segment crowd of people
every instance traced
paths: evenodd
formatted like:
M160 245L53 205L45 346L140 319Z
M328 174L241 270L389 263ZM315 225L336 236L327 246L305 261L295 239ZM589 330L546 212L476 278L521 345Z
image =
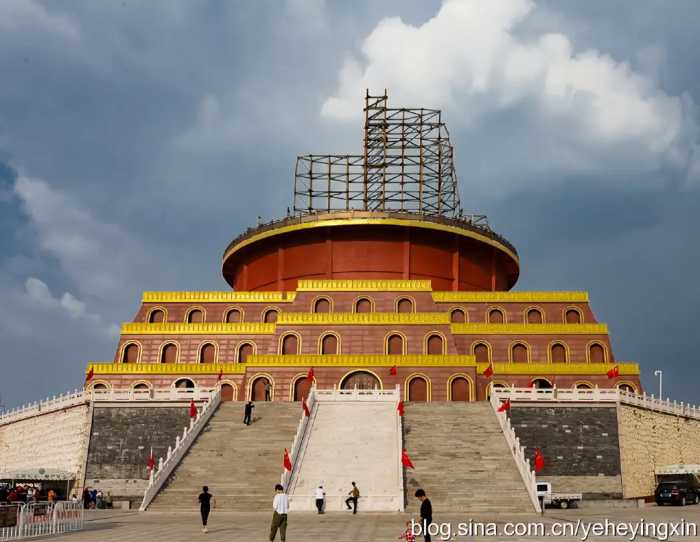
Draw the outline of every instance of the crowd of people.
M105 493L101 490L93 488L85 487L82 493L82 500L84 509L112 509L112 496L110 492ZM73 494L70 499L74 502L78 502L78 498L76 494Z
M51 487L42 488L40 484L33 484L28 483L24 484L6 484L0 485L0 504L22 503L43 502L53 502L59 499L59 496L55 489Z

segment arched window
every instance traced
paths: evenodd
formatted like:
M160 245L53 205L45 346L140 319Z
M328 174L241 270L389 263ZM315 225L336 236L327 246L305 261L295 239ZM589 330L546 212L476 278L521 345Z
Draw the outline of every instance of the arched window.
M638 393L637 392L630 384L622 383L617 386L619 390L634 394Z
M521 343L515 343L511 348L511 358L512 362L517 363L528 363L528 350L527 346Z
M287 355L294 355L298 354L298 337L293 334L289 334L283 337L282 344L282 354Z
M543 316L542 312L538 309L533 308L527 311L527 324L543 324Z
M413 304L412 300L405 298L398 300L396 307L398 313L409 313L413 312Z
M566 347L560 343L556 343L551 345L550 350L551 363L567 363L567 354Z
M575 309L568 309L565 314L565 322L568 324L580 324L582 319L581 320L581 315L579 311Z
M175 387L178 389L193 389L195 386L193 381L187 378L182 378L184 379L180 379L175 382Z
M427 354L432 355L443 355L443 338L439 335L433 334L428 337L427 342Z
M187 323L202 323L204 318L203 317L203 313L201 310L197 309L192 309L187 315Z
M482 343L479 343L474 346L473 352L477 363L490 363L490 354L489 349L487 345Z
M404 352L404 340L402 336L397 334L393 334L388 337L387 342L387 353L390 355L402 355Z
M368 313L372 312L372 304L370 300L366 298L360 298L355 303L355 313Z
M273 323L277 321L278 312L274 309L270 309L265 312L264 315L263 321L266 323Z
M148 320L149 323L163 323L165 320L165 314L163 310L159 309L155 309L150 312Z
M254 349L252 344L248 343L242 343L238 348L238 354L237 358L239 363L245 363L250 355L254 354Z
M106 385L103 383L95 383L94 385L93 383L92 389L95 390L105 391L108 389Z
M338 353L338 341L336 336L332 334L328 334L322 337L321 344L321 353L323 354L334 355Z
M542 378L532 379L532 387L536 389L550 389L552 388L552 384L547 380Z
M142 382L135 385L133 387L134 390L142 390L140 391L148 390L150 389L148 385Z
M592 363L604 363L606 360L605 351L602 345L598 344L599 343L594 343L589 346L589 361Z
M136 343L131 343L126 346L123 351L122 363L137 363L139 356L139 347Z
M325 298L320 298L315 301L313 309L313 313L331 313L331 308L330 301Z
M231 309L226 313L226 317L225 319L226 323L238 323L242 321L242 315L240 310L236 309Z
M215 345L210 343L205 343L202 347L200 351L200 363L212 364L215 363L215 351L216 353Z
M592 386L588 383L582 382L580 382L575 385L575 389L588 390L592 389Z
M161 363L177 363L177 347L174 343L170 343L165 345L162 349L161 356Z
M461 309L454 309L451 313L451 322L456 323L462 323L466 322L466 316L465 312Z
M494 324L501 324L505 322L504 313L499 309L491 309L488 314L488 322Z

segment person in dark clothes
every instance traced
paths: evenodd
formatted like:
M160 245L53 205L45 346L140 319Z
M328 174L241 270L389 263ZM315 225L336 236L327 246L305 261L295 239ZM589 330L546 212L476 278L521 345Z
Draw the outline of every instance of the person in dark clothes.
M89 487L88 489L87 487L83 489L82 499L83 501L83 505L84 509L89 509L90 505L90 494Z
M431 542L431 537L428 531L428 527L432 522L432 506L430 500L428 499L424 490L420 488L415 491L415 497L421 501L420 514L422 531L425 542Z
M350 497L346 499L345 503L348 510L353 510L353 514L357 514L357 503L360 496L360 492L358 487L357 487L355 482L353 480L352 485L352 489L349 493ZM350 504L352 502L353 505L351 509Z
M243 423L247 425L250 425L252 420L252 413L254 406L254 404L250 401L248 402L247 402L244 408L244 418Z
M200 510L203 528L203 532L206 533L208 532L207 525L212 503L215 508L216 503L213 499L213 495L208 492L208 486L203 486L203 492L199 495L198 500L200 504ZM213 500L213 503L209 502Z

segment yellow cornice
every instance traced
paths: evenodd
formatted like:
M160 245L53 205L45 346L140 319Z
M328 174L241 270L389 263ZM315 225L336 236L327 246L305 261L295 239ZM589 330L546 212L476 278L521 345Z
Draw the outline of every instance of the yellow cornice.
M86 373L92 369L95 375L120 374L214 374L218 375L221 371L225 374L241 374L245 373L245 365L234 363L208 364L192 363L142 363L132 364L110 363L100 363L90 362L86 368Z
M250 355L245 365L264 366L383 366L389 367L394 366L476 366L474 355L380 355L348 354L330 355L312 354L290 355L263 355Z
M298 280L297 291L325 292L360 291L378 291L401 292L405 291L412 292L428 292L432 291L431 280L374 280L370 279L364 280L356 280L352 279L344 280L311 279L311 280Z
M618 367L621 375L636 376L640 375L639 366L637 363L569 363L493 363L494 379L501 375L606 375L609 370L614 367ZM479 363L476 370L481 375L488 365L487 363Z
M450 316L447 312L441 313L380 313L376 312L372 313L301 313L281 312L278 316L277 325L398 325L420 324L429 325L446 325L450 323Z
M247 334L251 335L274 334L276 327L274 323L256 323L252 322L234 323L138 323L126 323L122 324L121 331L121 335L206 335L225 334L238 335Z
M606 324L492 324L470 323L460 323L451 325L452 334L485 335L537 335L541 334L552 335L571 335L575 334L594 335L608 335L608 329Z
M495 292L485 291L481 292L477 291L459 291L455 292L449 291L432 292L433 301L438 302L451 303L488 302L524 302L528 303L537 302L558 302L567 303L578 302L585 303L589 301L588 292L582 291L499 291Z
M376 218L346 217L348 218L326 219L316 220L272 228L247 237L225 251L223 258L224 262L234 253L251 244L270 237L292 232L318 228L337 227L346 227L350 225L383 225L400 226L446 232L477 240L500 250L509 256L519 266L519 259L516 253L504 244L495 239L471 230L456 226L421 220L390 218Z
M293 302L296 296L296 292L269 291L144 291L142 298L142 303L157 303L180 302L198 303L217 302L228 303L249 302L278 303Z

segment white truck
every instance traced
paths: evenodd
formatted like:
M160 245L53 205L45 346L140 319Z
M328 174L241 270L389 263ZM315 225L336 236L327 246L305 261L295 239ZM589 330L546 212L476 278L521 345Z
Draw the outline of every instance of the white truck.
M577 502L582 500L582 494L578 493L553 493L551 483L547 482L537 482L536 488L537 490L537 495L543 505L545 506L549 505L563 509L566 509L573 505L575 506Z

